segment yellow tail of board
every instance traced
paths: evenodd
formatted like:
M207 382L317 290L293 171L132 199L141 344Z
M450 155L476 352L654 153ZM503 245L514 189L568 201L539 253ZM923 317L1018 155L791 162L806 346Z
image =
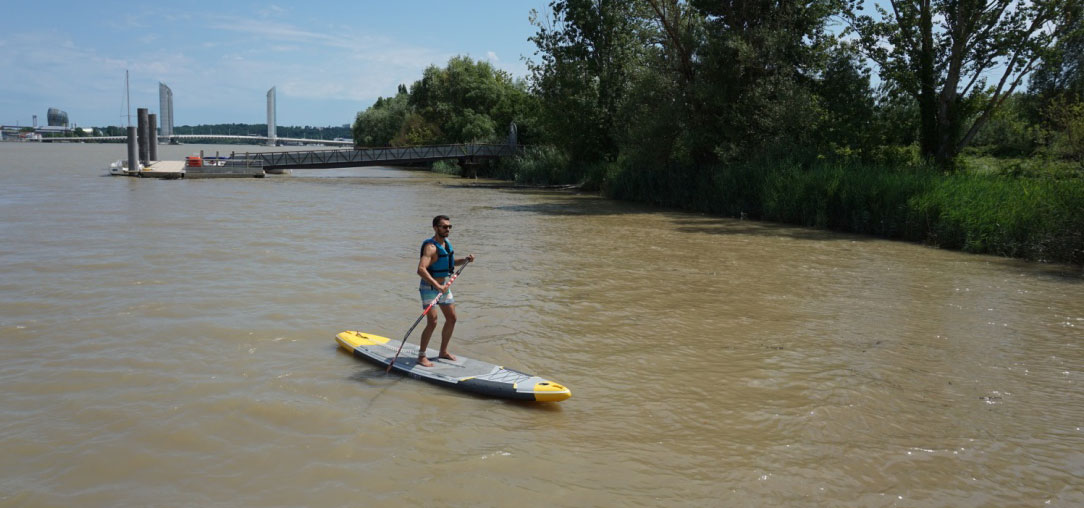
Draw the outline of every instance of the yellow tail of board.
M355 331L345 331L337 334L336 339L340 346L347 350L351 350L358 346L386 344L391 339L381 336Z

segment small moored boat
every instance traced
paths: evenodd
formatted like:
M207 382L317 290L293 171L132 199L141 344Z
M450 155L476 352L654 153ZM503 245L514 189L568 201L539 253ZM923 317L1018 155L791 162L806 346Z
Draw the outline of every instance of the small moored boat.
M142 163L137 163L138 167L134 172L128 168L128 161L124 160L118 160L110 164L109 171L109 175L120 176L136 175L144 169Z

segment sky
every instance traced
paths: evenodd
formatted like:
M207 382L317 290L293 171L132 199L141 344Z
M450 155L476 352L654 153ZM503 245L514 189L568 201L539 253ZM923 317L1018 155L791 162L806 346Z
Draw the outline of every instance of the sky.
M548 0L422 0L269 2L225 1L148 2L51 0L43 2L5 2L0 11L0 125L31 125L33 114L43 126L50 106L67 112L71 122L82 127L126 126L125 74L128 70L133 123L137 106L158 113L158 82L168 84L174 95L174 126L223 123L266 123L266 92L276 86L277 126L336 126L348 124L379 97L394 95L399 84L411 85L430 64L443 68L451 57L462 55L488 62L518 78L527 78L526 58L537 60L534 45L527 39L537 31L529 22L530 10L548 14Z

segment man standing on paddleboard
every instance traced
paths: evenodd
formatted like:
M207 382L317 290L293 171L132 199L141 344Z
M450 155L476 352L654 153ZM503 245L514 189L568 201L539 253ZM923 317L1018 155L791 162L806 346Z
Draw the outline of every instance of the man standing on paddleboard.
M432 225L435 233L433 237L425 240L422 244L417 273L421 278L419 287L423 309L439 294L443 293L437 304L445 317L445 323L442 329L439 357L454 361L456 357L447 350L452 336L457 318L453 296L448 287L451 283L446 280L454 271L454 267L474 260L473 254L458 259L454 258L454 249L448 240L452 227L449 216L439 215L433 218ZM426 357L425 352L437 324L438 316L436 308L430 308L427 314L427 324L421 335L418 363L424 367L432 367L433 363Z

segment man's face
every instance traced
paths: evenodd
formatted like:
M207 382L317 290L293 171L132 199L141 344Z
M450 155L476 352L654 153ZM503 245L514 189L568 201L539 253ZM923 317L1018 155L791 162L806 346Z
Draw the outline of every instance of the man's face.
M441 237L445 237L449 236L452 226L449 220L441 220L434 228L437 235Z

